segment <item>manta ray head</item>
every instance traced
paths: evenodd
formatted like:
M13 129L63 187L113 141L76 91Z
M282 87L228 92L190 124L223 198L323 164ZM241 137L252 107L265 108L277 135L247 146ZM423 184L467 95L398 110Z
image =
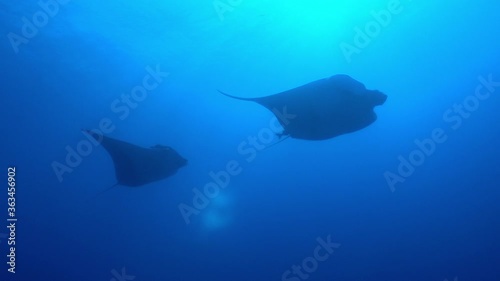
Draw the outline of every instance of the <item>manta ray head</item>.
M180 167L186 166L188 162L188 160L183 157L176 151L172 149L168 150L169 153L171 158L174 159L174 160L178 165Z
M369 99L372 101L373 106L379 106L384 104L387 99L387 95L377 90L370 90L368 94Z
M388 96L377 90L368 90L363 83L360 82L347 75L343 74L339 74L332 77L332 81L335 81L335 86L333 89L336 91L340 90L342 92L348 93L352 95L355 99L363 102L370 105L371 107L378 106L384 104Z
M175 150L168 146L157 144L157 145L150 147L153 149L157 149L163 152L165 158L171 159L174 163L180 167L187 165L188 161L188 160L183 157Z

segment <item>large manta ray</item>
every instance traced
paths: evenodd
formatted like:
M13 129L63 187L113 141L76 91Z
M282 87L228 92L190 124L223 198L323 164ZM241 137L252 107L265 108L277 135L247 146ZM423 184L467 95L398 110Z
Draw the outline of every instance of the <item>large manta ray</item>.
M311 140L323 140L362 129L373 123L377 118L373 107L384 104L388 96L377 90L369 90L361 83L347 75L336 75L329 78L318 80L290 90L269 96L254 98L242 98L220 92L225 95L236 99L255 102L265 107L274 113L284 129L280 136L289 136L293 138Z
M110 155L114 163L116 177L119 185L130 186L139 186L166 178L176 173L177 170L187 164L187 160L180 156L178 152L168 146L158 145L149 148L145 148L122 141L107 137L89 130L83 130L97 140L107 151Z

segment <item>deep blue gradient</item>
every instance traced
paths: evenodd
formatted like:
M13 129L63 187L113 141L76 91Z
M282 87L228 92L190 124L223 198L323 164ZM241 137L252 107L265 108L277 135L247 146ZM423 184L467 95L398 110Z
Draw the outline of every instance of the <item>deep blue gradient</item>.
M499 1L488 0L468 1L400 1L397 11L371 31L374 38L360 40L357 30L369 28L394 0L254 1L108 1L86 0L62 1L31 39L12 45L12 34L23 37L23 27L42 9L38 1L0 1L0 75L2 98L0 114L1 150L0 234L7 233L7 167L17 167L16 274L7 273L8 241L0 236L0 280L103 281L153 281L306 280L298 275L284 273L314 254L319 238L341 244L309 274L307 280L334 281L500 281L499 175L500 171L499 86L482 87L480 93L490 95L480 100L474 97L481 79L500 81ZM240 97L266 96L342 72L388 95L387 103L375 109L379 120L363 130L324 141L286 140L251 157L240 150L249 147L248 138L263 134L274 115L258 104L230 99L218 93L218 89ZM108 136L146 147L161 144L171 146L190 162L172 177L140 187L118 187L94 197L116 182L112 160L102 147L96 147L59 180L53 168L54 161L66 166L67 148L75 149L86 138L80 129L97 129L102 119L109 118L115 127ZM186 224L179 208L180 204L193 205L194 189L202 190L231 161L238 162L241 173L230 177L230 183ZM142 84L149 67L170 74L125 116L113 109L113 103ZM402 160L418 154L418 143L432 137L435 130L445 134L446 141L437 144L410 174L403 177L397 173ZM470 110L461 115L453 110L465 100ZM405 180L388 184L389 173ZM358 49L346 56L345 45ZM129 279L115 277L125 269Z

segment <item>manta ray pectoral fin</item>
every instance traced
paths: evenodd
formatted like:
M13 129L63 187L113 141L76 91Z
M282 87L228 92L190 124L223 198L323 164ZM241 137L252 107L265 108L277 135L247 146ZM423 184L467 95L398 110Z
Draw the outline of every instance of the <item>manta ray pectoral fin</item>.
M172 149L168 146L163 145L159 144L155 145L150 147L154 149L160 149L168 150Z

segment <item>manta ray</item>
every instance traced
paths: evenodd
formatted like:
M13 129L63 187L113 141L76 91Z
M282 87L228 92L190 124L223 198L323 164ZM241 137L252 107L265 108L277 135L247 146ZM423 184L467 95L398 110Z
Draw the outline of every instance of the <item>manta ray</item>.
M114 164L117 181L117 185L132 186L132 187L141 186L153 182L158 181L173 175L179 169L187 164L187 160L182 157L179 153L170 147L162 145L155 145L150 148L146 148L108 137L90 130L83 130L97 140L105 149L110 155Z
M377 118L374 107L384 104L387 98L385 94L376 90L367 90L365 85L347 75L339 74L331 77L319 80L273 95L254 98L246 98L238 97L219 91L226 96L236 99L255 102L265 107L274 113L283 128L283 132L279 133L278 137L287 136L298 139L313 140L324 140L363 129L373 123Z

